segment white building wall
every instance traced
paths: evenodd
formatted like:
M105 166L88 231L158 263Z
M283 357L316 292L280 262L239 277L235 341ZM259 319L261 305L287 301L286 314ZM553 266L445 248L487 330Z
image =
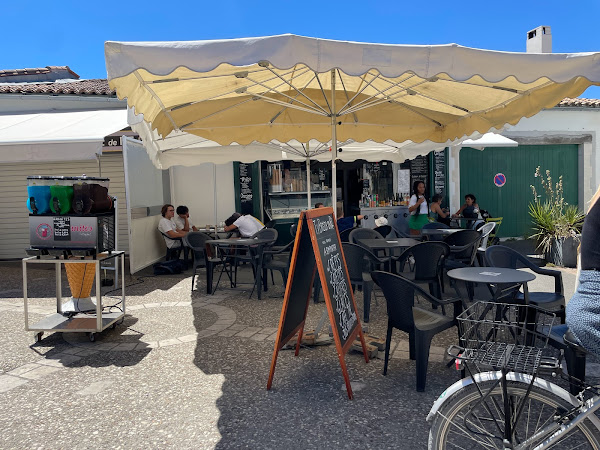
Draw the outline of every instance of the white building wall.
M214 165L209 163L191 167L175 166L170 169L171 189L171 196L172 202L175 206L182 205L188 206L194 224L201 227L207 224L223 221L235 211L235 201L233 167L232 163ZM217 188L216 217L215 216L215 187ZM214 172L216 167L216 179Z

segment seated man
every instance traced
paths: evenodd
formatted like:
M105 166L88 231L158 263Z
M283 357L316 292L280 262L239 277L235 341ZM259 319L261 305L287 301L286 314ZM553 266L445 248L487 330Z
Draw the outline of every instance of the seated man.
M315 204L315 208L323 208L324 206L324 204L320 202L319 202Z
M189 232L190 231L198 231L198 228L194 225L193 225L191 220L189 216L189 210L187 206L182 205L177 207L176 211L176 215L174 216L173 221L175 223L177 230Z
M242 215L236 212L225 221L225 231L233 231L237 230L242 237L250 237L265 227L260 221L251 215Z
M179 247L181 247L181 242L173 239L181 238L185 236L188 232L182 230L178 231L176 225L172 220L175 214L175 209L173 205L169 204L165 204L161 210L162 217L159 222L158 229L160 232L170 237L171 239L164 238L168 249Z

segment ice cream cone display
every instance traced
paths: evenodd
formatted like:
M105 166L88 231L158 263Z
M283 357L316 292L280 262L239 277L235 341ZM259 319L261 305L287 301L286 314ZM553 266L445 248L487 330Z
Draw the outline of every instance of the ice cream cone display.
M91 263L65 263L65 268L72 296L72 299L63 305L63 312L67 312L71 311L78 312L88 311L96 309L96 304L90 299L91 290L94 283L95 273L95 264Z

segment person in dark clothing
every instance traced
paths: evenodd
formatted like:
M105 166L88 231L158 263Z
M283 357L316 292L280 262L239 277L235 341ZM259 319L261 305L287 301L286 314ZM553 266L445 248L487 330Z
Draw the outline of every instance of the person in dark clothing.
M364 217L363 215L359 215L346 217L343 216L343 210L340 208L338 208L338 213L337 217L338 217L337 221L338 231L340 233L345 230L352 228L357 225L358 221L363 219Z
M580 247L581 262L577 290L566 306L566 322L572 333L583 347L596 355L600 355L600 241L597 234L600 229L600 203L598 199L600 195L600 187L593 198L585 220L582 232Z
M479 218L479 206L477 203L476 197L472 194L466 194L465 197L465 202L457 212L458 213L453 214L453 217L460 217L462 214L462 217L475 219ZM470 229L474 221L467 221L464 228Z

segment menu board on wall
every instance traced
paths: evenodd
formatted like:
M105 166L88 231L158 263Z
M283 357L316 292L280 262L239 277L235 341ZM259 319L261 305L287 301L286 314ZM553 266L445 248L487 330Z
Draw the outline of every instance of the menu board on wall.
M434 152L434 190L433 194L440 194L445 197L447 192L446 167L446 150L441 150L443 151Z
M404 169L398 169L398 193L404 195L410 192L411 188L410 183L410 170Z
M252 168L251 164L239 163L240 200L241 208L240 214L253 214L253 201L252 178Z
M428 190L428 184L429 164L427 156L418 156L410 161L410 186L411 194L413 194L412 189L415 181L420 181L424 182L427 194Z

